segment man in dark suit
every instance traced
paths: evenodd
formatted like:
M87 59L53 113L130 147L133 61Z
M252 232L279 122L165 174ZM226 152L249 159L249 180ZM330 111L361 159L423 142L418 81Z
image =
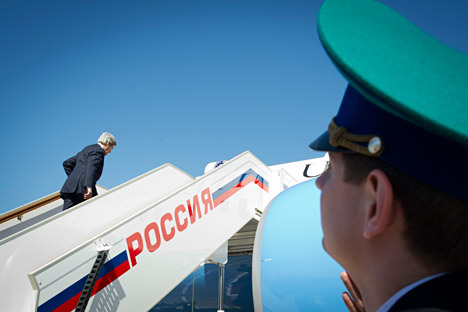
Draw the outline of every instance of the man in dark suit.
M101 176L103 169L105 155L109 154L116 145L116 141L112 134L105 132L99 138L97 144L89 145L76 155L64 161L63 166L68 177L61 190L60 195L64 201L63 210L67 209L97 195L96 184Z
M331 121L327 131L310 144L311 149L329 152L330 166L315 182L321 193L321 215L324 250L346 270L341 276L350 293L342 294L349 311L395 312L400 311L468 311L468 304L464 296L468 293L468 161L468 57L431 37L401 16L379 2L371 0L326 0L321 8L318 19L319 36L326 52L349 83L337 114Z

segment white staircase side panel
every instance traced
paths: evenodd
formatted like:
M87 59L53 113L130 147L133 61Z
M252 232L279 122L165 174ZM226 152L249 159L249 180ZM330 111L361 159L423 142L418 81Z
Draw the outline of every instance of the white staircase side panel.
M86 278L97 255L95 241L111 246L107 262L95 287L98 291L90 300L87 311L141 311L148 310L163 298L187 276L206 261L210 261L232 236L254 217L256 208L261 211L269 201L269 180L271 171L248 151L183 187L178 191L143 209L139 212L74 249L36 270L30 272L30 279L38 293L37 311L71 311L75 307Z
M12 235L0 241L0 287L2 310L9 311L34 311L36 304L36 295L28 278L28 274L81 245L106 230L190 182L195 179L171 165L166 164L91 199Z
M55 215L62 212L63 206L63 200L59 198L51 202L29 212L22 214L20 218L14 218L0 224L0 240L23 230L34 225ZM96 184L97 192L101 195L108 191L108 189ZM9 212L20 210L24 207L32 204L36 202L40 202L44 199L42 198L27 204L19 207ZM52 194L45 197L49 197L55 194Z

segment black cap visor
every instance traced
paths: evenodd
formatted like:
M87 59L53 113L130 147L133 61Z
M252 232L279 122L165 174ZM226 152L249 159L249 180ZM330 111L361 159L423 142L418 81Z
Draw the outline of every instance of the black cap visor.
M330 144L328 131L326 131L310 144L309 146L312 150L330 152L332 152L351 153L352 151L343 147L337 146L339 147L336 147Z

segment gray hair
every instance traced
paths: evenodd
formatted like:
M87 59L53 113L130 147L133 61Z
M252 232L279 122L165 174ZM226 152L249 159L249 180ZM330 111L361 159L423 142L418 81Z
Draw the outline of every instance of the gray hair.
M117 144L116 140L112 134L107 132L103 132L105 133L102 133L98 140L98 143L105 145L109 143L111 146L115 146Z

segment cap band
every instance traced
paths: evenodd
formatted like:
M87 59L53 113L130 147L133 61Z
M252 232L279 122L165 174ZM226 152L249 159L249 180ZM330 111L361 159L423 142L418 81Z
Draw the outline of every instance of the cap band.
M352 151L367 155L366 147L355 142L368 142L368 149L374 136L380 138L385 144L377 157L398 169L431 186L455 197L468 202L468 192L466 180L468 176L468 167L466 163L468 159L468 149L456 142L423 129L376 106L352 87L348 86L339 110L327 132L311 144L311 148L318 150L344 152ZM327 141L322 138L328 136ZM377 135L368 135L373 132Z
M329 136L329 140L330 144L336 147L341 146L347 148L352 151L365 155L370 156L377 156L381 155L384 149L383 143L383 139L376 135L359 135L348 132L346 128L337 126L335 122L335 118L333 118L328 128ZM367 148L355 142L363 142L367 143ZM378 146L371 143L377 139L379 143Z

